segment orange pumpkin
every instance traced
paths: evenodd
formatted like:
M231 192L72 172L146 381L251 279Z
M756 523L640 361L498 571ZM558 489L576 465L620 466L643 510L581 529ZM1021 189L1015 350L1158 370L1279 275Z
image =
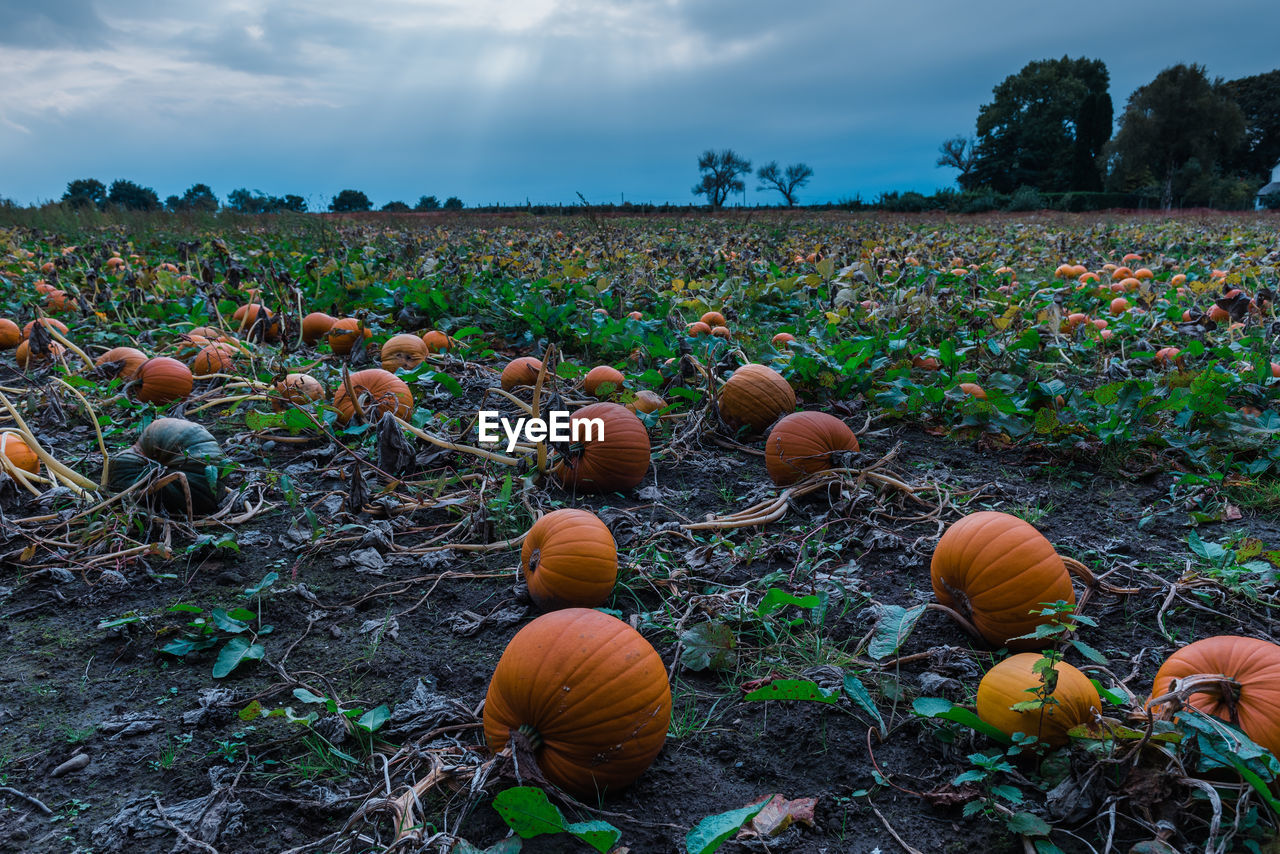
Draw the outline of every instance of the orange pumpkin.
M239 351L234 347L224 342L214 342L203 347L196 355L192 364L193 374L200 376L205 376L218 373L229 373L234 370L235 358Z
M37 322L48 328L57 329L59 333L65 336L69 333L68 327L62 322L56 319L47 317L29 321L22 327L22 335L23 339L29 338L32 329Z
M4 318L0 318L0 350L5 350L17 347L24 337L21 329L13 321Z
M1182 362L1180 355L1180 349L1175 347L1165 347L1157 351L1154 357L1154 361L1157 366L1166 368L1175 363L1181 368Z
M210 342L231 342L234 338L221 330L214 327L204 326L200 326L190 330L185 334L191 338L202 338Z
M533 357L521 357L512 360L505 366L501 374L501 385L504 390L509 391L519 386L536 384L538 376L542 369L542 361Z
M1047 539L1029 523L1010 514L982 510L951 524L937 544L931 562L932 587L939 602L969 617L977 630L992 646L1019 649L1036 648L1038 641L1010 639L1033 632L1046 618L1038 614L1044 604L1065 601L1074 605L1075 597L1066 566Z
M1237 636L1217 636L1196 641L1172 654L1159 669L1153 683L1152 696L1161 696L1173 690L1172 681L1200 674L1225 676L1239 683L1239 696L1234 699L1235 717L1231 713L1231 704L1223 697L1206 691L1192 694L1188 701L1190 706L1204 713L1234 723L1254 742L1280 757L1280 718L1276 715L1280 706L1280 645L1263 640Z
M314 346L320 338L326 335L335 323L335 319L323 312L313 312L306 315L302 320L302 341L309 346Z
M560 509L540 517L530 529L522 544L521 571L533 600L544 612L571 607L593 608L603 605L608 599L616 582L618 566L616 543L609 529L593 512L577 509Z
M626 408L631 411L648 414L658 411L666 406L666 402L660 395L648 390L642 390L637 392L632 402L627 404Z
M969 382L959 384L959 388L968 395L980 400L987 400L987 395L984 389L979 384Z
M32 474L38 474L40 470L40 459L19 434L10 432L2 432L0 436L0 451L16 468Z
M1036 699L1036 691L1042 688L1042 679L1032 668L1042 657L1040 653L1026 652L1009 657L991 668L980 681L976 701L977 714L982 720L1011 736L1020 731L1052 746L1067 744L1069 731L1078 725L1092 722L1102 705L1098 692L1084 673L1066 662L1056 663L1057 682L1045 705L1038 709L1014 710L1012 705Z
M701 337L711 334L711 327L707 324L699 320L688 325L685 334L690 337Z
M755 433L762 432L779 417L794 410L796 403L794 391L786 380L774 370L763 365L751 363L738 368L720 390L717 402L721 418L729 428L735 430L744 427Z
M724 315L717 311L709 311L700 316L700 321L713 329L717 327L723 327L727 324Z
M643 316L641 312L632 310L634 311L629 312L627 316L629 319L638 321L643 319Z
M29 340L24 340L18 346L15 352L15 360L20 370L34 369L59 359L65 352L65 347L55 341L49 341L47 353L37 354L32 354Z
M133 394L138 401L159 404L166 404L183 399L191 393L194 383L192 372L186 365L176 359L161 356L149 359L141 364L135 372L132 385Z
M456 341L443 332L436 330L430 330L422 336L423 342L429 352L442 352L450 350L456 345Z
M813 473L832 468L834 452L860 450L856 435L843 421L829 414L820 412L797 412L783 417L771 429L765 443L765 460L768 473L773 482L780 486L789 485Z
M780 332L772 336L771 343L774 348L780 350L787 346L796 340L792 334L785 332Z
M613 395L622 390L625 378L621 372L609 366L602 365L591 369L583 379L583 387L588 395L602 399ZM607 383L609 387L607 389L603 388Z
M357 318L344 318L333 322L327 334L328 343L333 353L344 356L350 353L360 336L363 328L363 338L368 339L373 335L370 329L364 328L362 323Z
M273 400L273 408L277 411L281 411L287 408L289 404L305 405L314 401L321 400L326 396L326 392L322 384L310 375L301 373L288 373L284 379L276 382L273 389L281 398Z
M539 767L550 781L583 799L630 785L650 766L662 748L670 722L671 698L665 667L658 653L639 633L620 620L596 610L572 608L541 615L518 632L502 654L489 686L484 707L484 732L490 750L502 751L515 731L523 732L533 745Z
M256 328L260 329L264 340L273 340L279 336L280 326L278 319L275 320L273 311L258 303L251 303L239 306L234 313L233 318L238 324L238 330L242 333L248 333Z
M398 369L414 369L425 360L428 354L427 346L419 336L408 334L399 334L392 337L381 346L381 360L383 369L390 372L394 372Z
M712 336L720 338L727 341L732 339L732 332L725 326L718 326L711 329Z
M334 406L339 411L338 423L345 425L355 414L355 404L358 400L362 411L369 417L371 409L379 416L386 412L394 412L400 419L407 420L412 412L414 403L411 391L405 382L393 374L377 367L351 373L347 378L352 392L348 394L348 382L340 383L334 397ZM355 395L357 401L353 401L351 394Z
M576 436L574 443L555 468L554 473L563 486L585 493L627 491L635 487L644 479L650 465L650 445L647 431L636 415L616 403L601 402L583 407L571 416L571 436Z
M111 376L127 380L132 378L138 369L148 358L142 351L131 347L116 347L104 353L96 359L95 364L100 370L110 364L119 366Z
M1117 316L1122 314L1129 310L1130 304L1127 300L1121 297L1116 297L1110 304L1109 310L1112 315Z

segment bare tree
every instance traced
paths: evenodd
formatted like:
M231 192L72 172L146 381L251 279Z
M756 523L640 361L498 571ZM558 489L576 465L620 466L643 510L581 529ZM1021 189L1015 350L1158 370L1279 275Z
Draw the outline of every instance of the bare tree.
M976 162L975 147L974 141L961 136L955 136L943 142L939 147L940 155L935 163L939 167L947 167L959 170L958 182L963 186L964 180L974 168Z
M721 208L731 192L744 192L745 184L739 176L750 173L751 163L729 148L718 152L708 149L701 154L698 161L699 169L703 172L700 182L692 188L693 195L704 195L714 210Z
M757 189L773 189L782 194L788 207L794 207L797 200L797 191L808 183L813 174L812 168L802 163L793 164L786 167L785 171L781 171L776 161L772 161L763 166L757 171L756 176L762 183Z

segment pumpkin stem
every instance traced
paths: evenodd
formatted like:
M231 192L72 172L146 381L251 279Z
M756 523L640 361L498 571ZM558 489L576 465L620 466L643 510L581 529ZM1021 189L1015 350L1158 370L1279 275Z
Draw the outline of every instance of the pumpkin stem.
M1106 592L1119 595L1132 595L1141 592L1139 588L1127 588L1117 587L1097 578L1088 566L1073 558L1060 556L1061 561L1069 572L1079 578L1089 587L1101 589Z
M1227 708L1229 722L1239 727L1238 706L1241 695L1241 685L1236 679L1220 674L1194 674L1170 681L1170 689L1167 693L1150 699L1146 705L1148 712L1160 712L1158 707L1167 704L1169 713L1175 712L1188 703L1189 697L1198 693L1216 695Z
M518 727L517 732L524 737L528 747L531 751L535 751L541 748L543 744L543 740L540 734L532 725L526 724L522 724Z
M535 548L531 553L528 563L525 569L527 576L532 576L536 571L540 558L540 549Z
M949 616L966 631L976 638L982 638L983 636L972 622L960 613L953 609L936 602L931 602L926 607L931 610L936 610L944 613ZM963 606L967 606L967 601L962 597L959 601Z

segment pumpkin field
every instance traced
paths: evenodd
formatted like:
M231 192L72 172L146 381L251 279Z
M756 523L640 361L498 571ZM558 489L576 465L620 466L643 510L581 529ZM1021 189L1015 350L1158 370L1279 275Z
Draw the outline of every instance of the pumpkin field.
M351 216L10 215L0 230L0 850L64 852L452 852L1072 852L1280 852L1280 441L1280 228L1276 215L1013 214L955 218L784 212L610 218L586 208L571 217L464 213Z

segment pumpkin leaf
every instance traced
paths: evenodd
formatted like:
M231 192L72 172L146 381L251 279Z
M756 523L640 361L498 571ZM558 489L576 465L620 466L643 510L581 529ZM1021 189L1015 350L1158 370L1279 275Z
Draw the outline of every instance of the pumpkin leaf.
M735 660L736 638L729 627L721 623L708 622L695 625L681 634L680 641L682 647L681 658L682 664L691 670L724 669L732 666Z
M913 630L916 624L925 611L927 606L923 604L908 610L896 605L877 605L879 617L871 640L868 646L868 653L871 658L878 661L895 654Z
M212 637L196 639L187 637L181 637L166 644L160 652L182 658L193 652L201 651L213 647L218 641L218 637Z
M245 631L249 628L248 624L237 618L230 616L224 609L212 609L210 613L212 619L217 628L224 631L235 634Z
M390 712L387 706L383 704L363 714L357 721L358 726L371 733L377 731L390 717Z
M1003 744L1011 744L1011 739L1007 734L981 719L973 712L942 698L921 697L916 699L912 705L913 711L922 717L945 720L960 724L982 734L986 735Z
M818 607L822 600L816 595L808 595L799 597L777 588L770 588L762 599L756 610L757 617L763 617L783 607L790 606L806 609L810 609Z
M879 727L882 736L887 738L888 734L887 728L870 694L856 674L846 673L843 679L843 690L853 703L866 712L875 720Z
M543 834L564 832L566 828L563 816L555 805L551 804L545 792L539 787L523 786L503 790L494 799L493 806L506 824L522 838L532 838Z
M230 639L220 651L214 664L212 674L213 678L224 678L236 669L242 663L249 660L261 660L266 652L262 644L252 643L248 638L237 636Z
M810 680L778 679L745 695L745 701L790 700L816 702L831 704L838 702L838 692L825 690Z
M723 843L738 832L744 824L754 818L764 808L764 802L704 818L686 835L686 854L711 854L719 849Z
M565 826L565 831L586 843L602 854L606 854L614 847L621 837L621 830L605 821L595 820L569 824Z

